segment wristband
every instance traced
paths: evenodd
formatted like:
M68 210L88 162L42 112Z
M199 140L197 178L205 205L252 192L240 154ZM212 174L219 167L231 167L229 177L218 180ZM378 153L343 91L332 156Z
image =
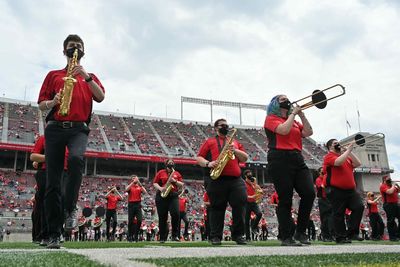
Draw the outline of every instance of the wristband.
M89 78L88 78L84 80L88 83L94 80L93 79L90 75Z

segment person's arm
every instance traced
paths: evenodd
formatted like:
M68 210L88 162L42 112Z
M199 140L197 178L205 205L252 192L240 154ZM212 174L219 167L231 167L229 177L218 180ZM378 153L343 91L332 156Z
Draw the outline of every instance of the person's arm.
M32 153L30 156L30 160L36 162L40 163L45 162L45 155L37 153Z
M42 111L49 110L53 108L54 106L59 105L61 100L61 96L60 92L56 94L52 100L44 100L39 103L39 109Z
M141 185L142 191L143 192L146 194L148 194L147 190Z
M209 161L205 159L205 158L201 156L197 156L196 159L197 163L202 167L206 167L213 168L217 165L217 160L213 161Z
M396 192L396 188L393 184L389 189L387 189L385 193L390 195Z
M153 183L154 188L157 188L155 189L162 192L164 189L164 187L162 187L157 183Z
M361 166L361 162L359 158L358 158L352 151L349 155L352 160L352 164L354 168L358 168L357 167Z
M126 186L125 191L128 192L134 183L134 181L133 181L128 185Z
M293 125L295 116L299 113L300 109L300 107L296 106L295 108L294 106L292 113L290 114L289 115L285 122L280 124L275 128L274 132L280 135L285 135L289 134L291 129Z
M313 134L313 130L309 122L304 113L300 110L298 113L299 116L302 122L303 126L302 133L302 137L308 137L312 135Z
M238 158L239 162L246 162L248 159L248 154L245 152L239 149L237 149L233 148L234 155Z
M78 74L79 74L84 78L88 85L94 97L94 100L99 103L103 101L105 97L105 95L102 88L100 86L90 74L86 72L86 70L80 65L76 65L73 70L73 74L74 76Z
M350 155L353 149L353 143L350 143L345 152L342 154L337 158L336 159L334 163L334 166L341 166L346 160ZM360 163L358 159L359 158L356 158L356 162L353 162L353 168L356 165L358 167L357 163L361 164Z

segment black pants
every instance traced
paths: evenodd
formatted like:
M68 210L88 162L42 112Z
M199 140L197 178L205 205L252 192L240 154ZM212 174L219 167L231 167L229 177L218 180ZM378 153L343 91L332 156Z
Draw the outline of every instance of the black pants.
M38 190L35 195L35 201L36 201L35 205L37 214L35 216L37 221L40 226L40 230L38 230L38 238L41 239L45 239L49 238L47 233L48 229L44 204L46 185L46 170L38 170L35 175L36 185L37 183Z
M140 228L142 221L142 209L141 202L139 201L137 202L129 202L128 205L128 240L130 241L134 240L138 240L138 232ZM134 226L134 221L135 217L137 221L136 226L135 228Z
M56 125L48 125L45 130L45 136L46 148L45 152L47 173L46 185L45 202L46 217L48 225L48 233L50 237L56 237L60 236L63 222L62 197L62 180L64 167L65 147L67 146L69 151L68 162L68 179L65 184L65 190L67 193L64 200L64 207L67 212L71 212L76 206L82 179L82 175L84 164L83 156L86 148L88 138L89 128L85 126L64 129Z
M400 208L398 204L396 203L384 203L383 206L387 216L387 226L390 240L395 240L396 238L400 238ZM398 223L396 223L396 218L398 221Z
M156 195L156 204L159 221L159 232L160 240L167 240L168 234L168 226L167 222L168 218L168 211L170 214L171 218L172 234L172 238L179 237L179 231L180 227L179 222L179 201L177 193L171 192L166 198L162 198L159 191Z
M277 214L281 238L283 240L290 238L293 236L291 212L293 193L293 189L295 189L301 199L299 205L296 232L299 233L305 234L307 227L315 195L313 181L309 170L300 151L269 150L268 155L268 174L272 179L279 198L279 201L277 209Z
M232 239L244 236L245 230L245 215L247 199L247 192L244 180L239 177L220 176L219 178L210 182L207 188L207 193L209 197L210 203L211 214L209 214L210 226L211 230L210 239L217 238L222 240L223 234L225 215L227 204L229 203L232 208L233 229L232 234Z
M117 214L115 209L112 210L108 209L106 211L106 232L107 240L110 240L110 229L111 219L113 220L112 223L112 239L114 239L115 235L116 228L117 224Z
M332 239L334 235L333 222L333 215L332 206L330 202L327 198L318 198L318 203L320 216L321 228L321 234L322 238L327 239Z
M333 187L331 187L326 191L329 191L328 198L332 204L334 228L335 232L336 240L347 238L345 237L350 238L359 233L359 228L363 213L364 209L364 205L361 197L355 189L345 190ZM346 232L345 217L345 212L346 208L352 211L349 220Z
M184 227L184 231L183 236L186 237L188 236L188 231L189 221L187 217L187 213L185 212L180 212L180 216L179 225L180 226L182 220L183 220L185 225ZM181 231L179 231L179 237L180 239L180 235Z
M261 227L261 232L262 230L261 235L261 239L262 241L266 241L268 238L268 228L266 227Z
M382 219L379 213L370 213L369 215L370 225L372 229L371 238L374 239L379 239L383 236L384 232L384 224Z
M245 225L246 239L249 240L251 239L250 228L256 230L258 227L259 221L261 220L262 214L257 203L253 202L247 202L246 212L245 217ZM250 227L251 216L251 212L254 212L256 216L255 220L253 221L251 226Z
M99 241L101 237L101 227L92 228L94 229L94 239L95 241Z

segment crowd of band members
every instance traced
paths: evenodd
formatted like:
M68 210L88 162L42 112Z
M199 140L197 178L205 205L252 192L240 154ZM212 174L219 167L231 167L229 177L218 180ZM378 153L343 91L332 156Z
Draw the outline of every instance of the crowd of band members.
M49 72L42 85L38 99L39 108L43 111L49 111L46 121L45 137L41 139L41 149L34 149L31 158L38 169L36 176L39 194L36 202L42 223L40 240L42 244L52 249L60 249L62 231L72 231L78 224L78 210L76 206L81 183L84 164L83 158L87 144L93 101L102 102L105 96L105 90L97 76L87 72L80 62L84 54L84 41L77 35L68 35L63 44L63 52L67 60L67 67ZM286 95L276 95L269 103L264 127L268 140L268 174L272 180L279 199L276 210L279 226L279 236L283 246L294 246L309 245L310 241L306 234L315 196L315 192L312 177L302 155L302 139L313 135L313 130L301 107L292 104ZM231 237L238 245L245 245L250 239L250 233L257 233L256 227L261 217L260 211L255 202L255 194L251 175L245 174L243 180L241 165L249 159L241 143L234 139L228 148L234 159L228 160L218 179L205 178L204 185L208 198L207 213L210 243L220 246L223 239L225 214L228 203L232 210L232 220ZM328 240L333 238L333 233L337 243L345 243L360 239L358 233L363 210L363 201L356 189L353 170L362 163L352 152L353 143L341 149L337 139L331 139L326 143L329 153L325 156L322 170L324 194L317 195L323 212L331 208L332 219L324 219L324 238ZM183 178L175 168L173 160L169 159L165 163L165 169L160 170L154 178L153 185L156 191L155 199L158 213L160 242L166 242L168 233L167 219L171 217L171 240L180 241L179 225L182 218L187 224L187 218L179 209L179 193L184 184ZM201 145L196 159L198 164L208 172L220 164L218 157L225 146L230 128L226 119L220 119L214 122L215 137L210 137ZM146 190L141 186L137 177L133 177L132 181L125 190L128 194L128 241L138 240L138 233L133 228L133 221L140 225L142 220L141 203L142 193L147 194ZM400 220L400 213L397 199L399 188L392 185L387 178L380 188L388 220L389 239L395 241L399 238L399 227L395 220ZM64 77L69 74L76 78L68 115L59 113L62 100L62 89L65 84ZM108 201L106 214L107 230L111 227L110 222L113 217L112 233L115 233L116 225L115 203L123 199L118 191L116 198L111 191L106 197ZM374 238L378 239L381 235L381 220L375 214L376 199L372 199L368 202L374 227ZM291 211L294 190L299 194L300 200L297 216L297 223L293 222ZM345 221L346 208L352 211L346 228ZM256 215L253 225L249 223L251 211ZM78 52L76 65L72 64L75 52ZM323 199L328 200L331 207L325 206ZM167 190L172 189L167 196L162 196ZM327 222L333 221L331 228ZM295 120L297 115L301 122Z

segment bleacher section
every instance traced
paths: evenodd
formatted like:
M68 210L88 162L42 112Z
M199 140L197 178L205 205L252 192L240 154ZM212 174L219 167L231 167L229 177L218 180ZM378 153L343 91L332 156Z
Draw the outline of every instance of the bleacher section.
M200 146L205 139L214 135L213 127L209 124L186 122L166 121L158 119L132 117L124 117L116 113L106 115L93 113L90 127L91 131L89 136L88 151L150 155L155 155L163 157L170 156L182 158L193 158L198 151ZM30 104L24 104L0 102L0 133L7 132L6 142L32 144L39 133L39 120L44 118L39 118L39 111L37 107ZM267 139L263 129L238 127L237 138L243 145L249 156L249 162L259 162L266 163L267 143ZM303 140L304 148L303 155L309 164L319 164L326 152L325 148L318 144L313 140L308 138ZM3 125L8 125L7 129L3 129Z

